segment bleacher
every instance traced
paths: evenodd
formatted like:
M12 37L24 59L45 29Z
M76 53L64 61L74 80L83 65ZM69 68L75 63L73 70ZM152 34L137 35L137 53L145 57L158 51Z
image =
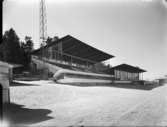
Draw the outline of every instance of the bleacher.
M65 79L70 79L70 81L82 81L81 79L91 80L96 80L111 81L113 76L111 75L104 74L104 73L92 68L91 67L97 63L99 63L103 61L111 58L114 57L114 56L104 52L81 41L69 35L68 35L64 37L59 39L58 40L47 45L34 51L32 54L32 61L36 64L38 69L46 68L50 72L54 73L54 78L58 83L61 79L61 81Z
M71 66L58 63L52 61L52 62L46 59L45 58L45 62L43 65L43 61L37 57L32 57L32 60L35 64L39 64L37 66L42 68L46 68L55 75L53 75L53 80L57 82L65 83L72 82L98 82L111 83L113 78L113 76L112 75L97 73L86 70L82 69L84 68L75 67L71 67ZM40 69L39 67L38 69ZM46 67L43 67L44 66Z

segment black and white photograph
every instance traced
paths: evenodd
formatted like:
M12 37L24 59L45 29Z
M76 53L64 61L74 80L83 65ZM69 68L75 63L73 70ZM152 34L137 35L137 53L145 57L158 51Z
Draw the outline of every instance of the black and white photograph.
M0 94L2 98L2 103L0 125L2 127L49 127L62 126L68 127L76 126L80 127L95 126L119 126L117 127L132 126L167 127L167 0L3 0L2 5L2 37L0 45Z

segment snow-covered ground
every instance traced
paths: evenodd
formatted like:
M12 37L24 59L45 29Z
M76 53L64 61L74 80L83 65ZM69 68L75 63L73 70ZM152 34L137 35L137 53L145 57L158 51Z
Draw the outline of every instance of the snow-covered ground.
M15 112L15 117L21 121L23 118L27 125L32 126L55 126L53 125L68 126L72 125L97 126L133 125L140 126L156 126L160 125L162 126L167 125L167 85L155 88L151 90L145 90L131 89L119 88L107 86L94 86L86 87L57 84L51 81L44 81L23 81L17 82L25 85L12 86L10 89L11 102L20 105L24 105L22 108L26 111L32 111L37 113L35 115L33 112L31 116L30 112L27 117L25 112ZM42 111L49 111L43 114ZM27 118L31 118L31 120L25 120Z

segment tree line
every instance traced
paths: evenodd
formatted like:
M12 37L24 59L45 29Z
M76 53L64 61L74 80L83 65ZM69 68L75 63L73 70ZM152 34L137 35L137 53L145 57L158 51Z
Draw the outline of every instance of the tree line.
M2 35L2 40L0 46L0 60L3 61L10 63L17 64L21 64L25 66L29 66L28 65L30 62L30 54L33 50L34 49L33 46L33 42L31 37L27 36L25 36L25 40L24 41L20 41L19 37L18 36L12 27L11 29L10 29L3 34L5 35Z
M31 61L31 54L34 50L34 47L32 38L29 36L25 36L24 41L20 41L20 40L18 36L13 28L10 28L10 29L6 31L2 37L2 40L0 44L0 60L3 61L10 63L19 64L21 64L25 66L25 67L29 67L28 66ZM48 37L46 41L46 45L47 45L59 39L58 36L56 36L52 38L50 37Z

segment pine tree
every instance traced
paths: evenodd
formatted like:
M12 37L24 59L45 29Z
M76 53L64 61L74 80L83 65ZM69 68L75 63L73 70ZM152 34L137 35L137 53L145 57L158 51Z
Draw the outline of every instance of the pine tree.
M7 30L3 36L3 39L1 40L3 40L0 46L2 50L1 53L1 60L11 63L24 64L23 58L20 45L19 40L19 38L13 29L12 27L8 32Z

